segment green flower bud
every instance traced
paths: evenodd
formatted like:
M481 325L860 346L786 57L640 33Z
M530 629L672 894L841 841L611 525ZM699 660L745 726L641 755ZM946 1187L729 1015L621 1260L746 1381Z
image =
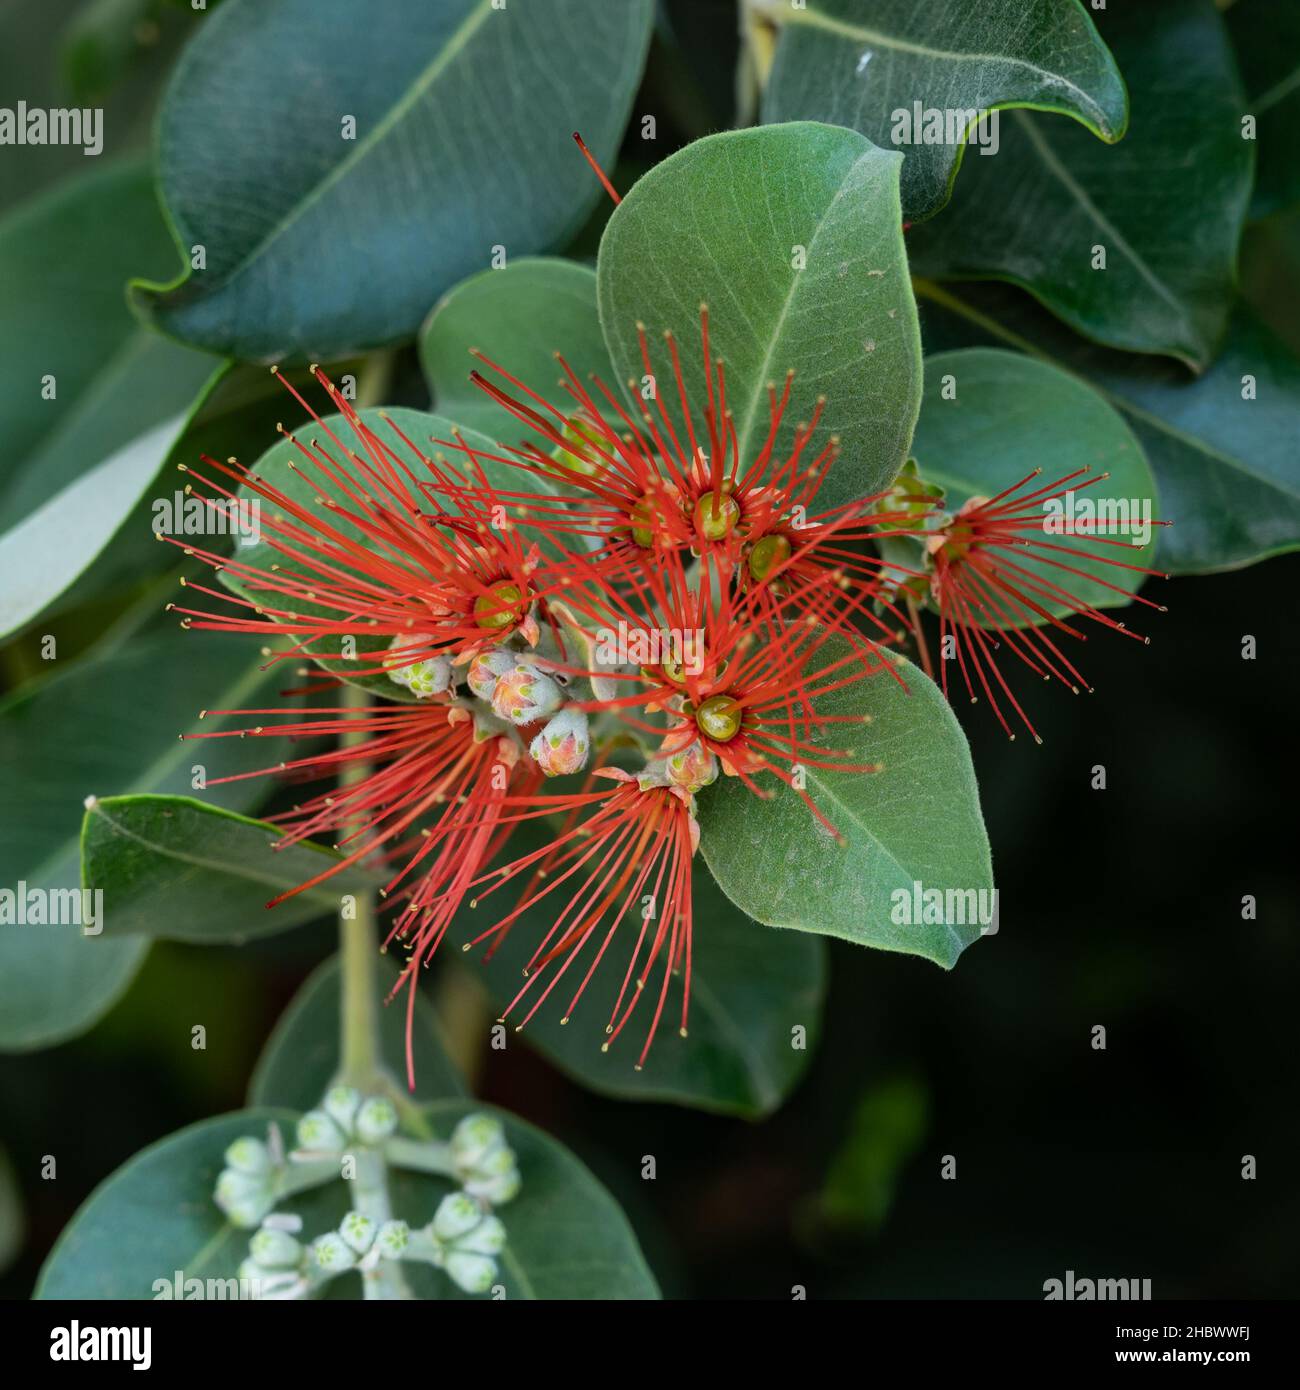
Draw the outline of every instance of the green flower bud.
M506 1143L504 1128L499 1120L490 1115L474 1114L464 1118L453 1132L449 1146L452 1159L465 1191L474 1197L495 1205L505 1204L518 1194L521 1185L516 1156Z
M478 1224L455 1242L455 1248L457 1252L489 1256L495 1256L503 1250L506 1242L506 1229L498 1217L486 1215L479 1220Z
M369 1217L355 1210L348 1213L339 1227L339 1234L349 1247L359 1255L366 1253L374 1242L376 1230L375 1222Z
M443 655L435 655L403 665L396 665L386 660L385 667L390 680L415 694L420 699L430 698L447 690L451 684L452 666L450 659ZM398 634L391 642L389 652L417 652L433 645L439 639L419 634Z
M251 1239L249 1249L252 1261L262 1270L282 1268L296 1268L302 1258L302 1246L292 1235L280 1230L263 1227Z
M381 1097L372 1097L364 1102L357 1113L355 1124L356 1134L366 1144L377 1144L392 1135L397 1126L397 1113L391 1102Z
M347 1137L352 1134L354 1118L361 1103L360 1093L356 1089L346 1086L336 1086L329 1091L322 1106Z
M255 1176L227 1167L219 1176L214 1193L214 1201L234 1225L246 1229L257 1227L276 1204L270 1174Z
M404 1220L390 1220L380 1227L374 1242L382 1258L399 1259L410 1243L410 1228Z
M317 1238L312 1244L309 1251L309 1258L318 1268L327 1273L337 1273L351 1268L355 1262L353 1252L338 1233L328 1233Z
M431 1226L431 1232L435 1239L445 1244L452 1243L475 1227L483 1218L482 1210L476 1201L462 1191L445 1197L440 1203Z
M453 1159L458 1167L471 1167L488 1154L502 1147L505 1141L504 1126L496 1117L481 1112L464 1117L456 1126L450 1140L450 1148Z
M518 1193L521 1187L521 1177L518 1170L514 1165L514 1155L507 1151L510 1161L509 1169L498 1176L490 1177L476 1177L466 1180L464 1190L494 1206L501 1206L512 1200Z
M468 1293L485 1293L491 1288L497 1269L495 1261L484 1256L454 1252L447 1256L444 1267L457 1286Z
M268 1174L273 1166L271 1156L266 1144L260 1140L252 1137L241 1137L233 1142L227 1149L224 1155L226 1166L239 1172L256 1176L262 1176Z
M297 1125L296 1136L299 1148L318 1153L339 1153L346 1146L347 1138L344 1132L329 1114L322 1110L313 1110L302 1116Z

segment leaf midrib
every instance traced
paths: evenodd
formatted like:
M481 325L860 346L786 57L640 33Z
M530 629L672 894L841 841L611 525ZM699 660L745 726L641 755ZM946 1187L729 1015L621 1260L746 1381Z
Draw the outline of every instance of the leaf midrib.
M1155 273L1143 258L1095 203L1056 154L1033 120L1021 111L1011 113L1017 123L1026 133L1036 153L1050 174L1060 182L1067 192L1104 235L1110 238L1143 279L1178 314L1178 320L1195 341L1195 326L1188 315L1186 307Z

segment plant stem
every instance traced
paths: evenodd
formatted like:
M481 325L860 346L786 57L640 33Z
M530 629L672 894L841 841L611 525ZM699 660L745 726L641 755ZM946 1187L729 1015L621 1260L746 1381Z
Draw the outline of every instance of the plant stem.
M341 994L340 1081L368 1094L381 1089L383 1082L378 1023L378 985L376 963L378 952L374 923L374 901L371 892L355 894L355 917L339 919ZM345 788L364 780L369 770L363 762L347 764L340 775L340 787ZM369 702L365 691L351 685L342 687L344 705L350 709L363 710ZM354 744L365 736L354 731L343 735L344 744Z
M368 1096L388 1090L379 1036L377 958L373 894L364 891L355 895L356 915L339 920L341 997L340 1018L340 1080ZM354 1208L372 1219L379 1228L393 1216L383 1155L363 1147L354 1153L355 1168L350 1183ZM384 1260L362 1272L363 1295L366 1300L409 1300L414 1297L400 1268L393 1261ZM364 780L370 769L359 760L346 766L339 777L342 789ZM369 702L365 690L350 685L342 687L343 703L350 709L363 710ZM344 735L344 744L356 744L366 736L354 730Z

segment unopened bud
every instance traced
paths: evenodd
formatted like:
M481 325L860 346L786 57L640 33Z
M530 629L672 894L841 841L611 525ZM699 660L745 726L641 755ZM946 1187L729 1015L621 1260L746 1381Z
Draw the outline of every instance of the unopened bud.
M271 1269L296 1268L302 1257L302 1246L293 1236L283 1231L264 1227L251 1238L249 1249L251 1258L263 1271Z
M532 665L520 662L499 678L491 696L492 710L498 717L518 725L525 725L545 718L559 709L564 700L563 690L553 679Z
M353 1252L338 1233L328 1233L317 1238L312 1244L309 1251L309 1257L316 1266L326 1273L337 1273L351 1268L355 1262Z
M353 1088L345 1086L336 1086L329 1091L324 1100L323 1108L344 1133L345 1137L351 1135L355 1116L361 1103L360 1093Z
M491 1115L475 1114L462 1119L453 1132L449 1146L453 1163L466 1193L495 1205L504 1204L516 1196L520 1188L520 1177L514 1152L509 1148L501 1122Z
M224 1156L227 1167L248 1175L261 1176L269 1173L272 1167L271 1155L265 1143L256 1138L246 1136L235 1140L227 1149Z
M469 666L466 679L469 688L475 696L490 701L499 678L514 668L516 661L514 654L499 648L490 648L475 655Z
M377 1144L392 1135L397 1126L397 1113L391 1102L381 1097L372 1097L364 1102L357 1113L355 1123L355 1130L358 1138L365 1144Z
M345 1133L330 1115L321 1110L313 1110L302 1116L297 1124L296 1135L299 1148L318 1153L340 1153L348 1140Z
M576 773L586 765L590 746L588 719L586 713L569 705L557 712L531 742L529 752L547 777Z
M339 1234L345 1243L359 1255L366 1254L375 1239L376 1229L375 1222L369 1217L355 1210L348 1213L339 1227Z
M381 1226L375 1238L375 1244L383 1258L399 1259L410 1244L410 1228L404 1220L390 1220Z
M391 660L385 660L384 664L391 681L407 689L422 700L447 691L451 681L452 668L450 659L443 655L433 655L402 665L396 664ZM426 635L399 635L390 644L390 652L418 652L434 646L439 639Z
M699 742L695 741L687 747L665 759L664 768L669 781L691 793L712 784L718 776L718 765L715 756Z

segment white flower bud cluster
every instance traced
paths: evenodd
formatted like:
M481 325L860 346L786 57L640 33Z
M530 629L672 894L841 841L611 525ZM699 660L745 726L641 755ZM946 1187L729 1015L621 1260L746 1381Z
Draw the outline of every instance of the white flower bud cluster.
M297 1123L297 1149L285 1159L274 1126L268 1143L248 1136L235 1140L225 1152L225 1166L216 1185L215 1202L234 1224L256 1230L238 1273L249 1298L285 1301L308 1297L328 1281L351 1270L366 1274L384 1260L416 1261L443 1269L458 1287L473 1294L487 1291L497 1278L497 1258L506 1243L505 1227L490 1209L514 1199L522 1186L517 1161L499 1119L487 1114L470 1114L458 1122L448 1143L414 1141L397 1136L397 1111L387 1096L366 1097L352 1087L336 1086ZM442 1199L430 1224L414 1232L403 1220L378 1221L361 1210L350 1210L338 1227L307 1242L300 1239L301 1218L274 1210L283 1197L338 1176L340 1160L350 1145L370 1154L369 1163L391 1163L453 1178L463 1189Z
M473 1114L461 1120L453 1132L449 1147L452 1164L465 1192L483 1202L496 1207L507 1203L518 1194L521 1184L516 1156L506 1143L504 1128L499 1120L486 1114Z
M465 1191L447 1196L442 1200L432 1221L418 1236L418 1242L429 1262L445 1270L458 1287L470 1294L489 1291L497 1276L496 1256L504 1249L506 1238L505 1228L499 1218L486 1212L480 1204Z
M281 1180L285 1165L282 1158L272 1153L267 1143L252 1137L243 1137L234 1141L225 1152L225 1166L217 1181L214 1196L216 1204L234 1225L245 1228L255 1228L273 1209L281 1193Z

